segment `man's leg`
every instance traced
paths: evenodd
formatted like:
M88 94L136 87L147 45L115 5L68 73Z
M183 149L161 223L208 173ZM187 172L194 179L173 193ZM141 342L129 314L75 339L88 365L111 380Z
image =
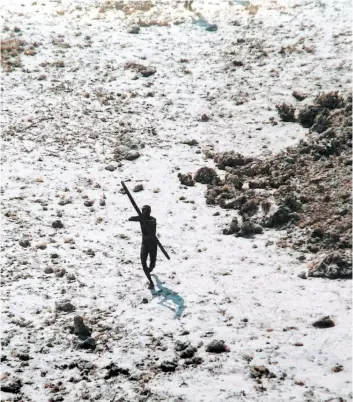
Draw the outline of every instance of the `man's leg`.
M152 272L155 267L156 263L157 253L157 243L153 243L149 248L150 263L149 268L149 272Z
M149 251L146 245L142 244L141 249L141 254L140 254L142 266L145 274L150 284L149 286L151 289L155 287L154 286L149 270L147 266L147 259L149 252Z

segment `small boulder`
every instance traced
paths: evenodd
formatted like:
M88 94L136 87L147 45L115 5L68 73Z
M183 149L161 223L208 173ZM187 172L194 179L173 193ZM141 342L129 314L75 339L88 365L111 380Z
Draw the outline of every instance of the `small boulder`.
M237 175L231 174L227 174L225 178L226 182L231 184L235 189L240 190L242 189L244 183Z
M272 378L276 377L276 375L270 372L270 370L264 366L251 366L250 371L250 375L252 378L259 379L264 378L262 377L268 378Z
M130 375L130 371L129 370L125 368L121 368L116 365L116 364L112 362L107 366L104 368L108 370L104 377L104 379L109 379L113 377L118 377L116 376L123 375L128 376Z
M122 159L129 160L127 161L132 161L137 159L141 156L139 152L137 151L131 150L129 151L128 151L122 155Z
M54 273L54 269L51 267L47 267L44 269L44 273L46 274L50 274Z
M250 237L257 234L261 234L264 232L263 231L262 227L250 221L246 221L242 223L240 230L236 234L237 237Z
M68 273L66 276L67 280L70 281L75 281L76 279L75 275L72 273Z
M290 104L283 103L281 104L276 105L276 108L281 119L286 122L292 122L296 121L295 116L295 110L294 106Z
M185 365L191 365L196 366L202 364L204 360L200 357L198 356L194 356L194 357L190 359L186 359L185 361Z
M240 228L238 220L236 217L233 217L232 222L231 220L230 227L228 229L224 229L223 232L224 235L231 235L236 233L239 232Z
M194 186L195 184L194 180L193 179L191 174L189 173L184 174L180 173L178 173L178 176L180 183L186 186Z
M112 172L116 170L116 167L112 165L109 165L105 167L105 170L110 171Z
M221 354L219 353L229 352L230 350L223 340L214 340L206 347L206 351L210 353Z
M72 312L75 310L75 306L68 301L64 301L62 302L56 302L55 305L56 310L60 312Z
M180 353L180 358L185 359L192 358L196 352L197 350L196 348L190 345Z
M301 271L298 275L299 278L303 279L307 279L307 272L305 271Z
M22 386L22 382L20 378L14 377L9 378L5 377L2 381L1 379L1 391L5 393L11 393L16 394L20 392Z
M315 328L324 329L334 327L335 325L334 321L328 316L325 316L316 321L312 324Z
M27 248L31 246L29 245L31 245L29 240L27 239L23 239L19 241L19 245L24 248Z
M173 372L175 371L177 367L177 363L174 361L163 361L160 366L160 367L163 372Z
M209 167L203 167L199 169L198 169L194 176L194 181L203 184L212 184L215 180L219 180L219 178L215 170Z
M314 124L316 116L320 111L320 106L314 105L307 105L300 110L298 114L298 122L305 128L309 128Z
M188 145L191 146L195 146L199 144L197 140L193 139L188 139L183 141L182 140L182 144Z
M156 69L152 67L146 67L145 69L141 69L140 72L143 77L149 77L155 74L156 73Z
M62 222L60 221L62 220L57 220L52 223L52 227L55 229L59 229L64 228L64 226Z
M294 90L292 94L293 97L299 101L302 101L308 97L309 96L305 93L300 91Z
M66 271L66 269L64 268L59 268L55 270L55 276L59 278L63 277L65 275Z
M90 207L93 206L94 202L94 200L86 200L85 202L84 200L84 204L86 207Z
M142 184L138 184L133 188L133 192L139 192L144 190L144 186Z
M130 34L138 34L140 31L140 26L135 24L135 25L130 26L127 31Z
M179 352L184 350L190 346L190 342L186 341L178 341L180 340L176 341L175 346L174 348L176 352Z

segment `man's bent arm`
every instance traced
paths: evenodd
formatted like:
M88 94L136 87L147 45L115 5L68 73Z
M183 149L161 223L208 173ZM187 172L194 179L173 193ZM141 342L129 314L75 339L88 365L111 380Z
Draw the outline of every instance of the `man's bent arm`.
M132 221L138 221L138 223L141 219L141 217L139 216L134 216L132 217L131 217L127 220Z

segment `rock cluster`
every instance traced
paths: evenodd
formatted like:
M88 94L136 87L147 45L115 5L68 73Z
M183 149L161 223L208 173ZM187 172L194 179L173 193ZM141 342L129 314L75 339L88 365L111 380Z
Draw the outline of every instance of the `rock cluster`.
M237 211L242 221L233 218L229 227L224 229L223 234L247 237L262 233L264 228L287 229L287 236L280 244L285 247L290 246L300 251L318 254L325 253L320 260L312 268L308 276L333 278L352 277L352 266L350 253L352 232L351 209L351 168L352 133L351 126L352 97L348 96L344 99L335 91L318 96L312 104L305 105L295 114L290 107L279 107L280 114L286 113L305 127L311 128L306 140L301 140L297 146L288 148L278 154L262 159L247 157L233 151L220 153L212 155L218 169L226 171L225 180L211 180L207 168L201 168L196 175L208 178L196 181L208 184L206 195L206 203L210 205L218 205L222 208ZM215 171L213 178L219 178Z

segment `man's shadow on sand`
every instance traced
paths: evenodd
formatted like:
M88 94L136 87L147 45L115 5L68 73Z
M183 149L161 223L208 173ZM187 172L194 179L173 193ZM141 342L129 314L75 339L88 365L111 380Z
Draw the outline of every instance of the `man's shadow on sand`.
M185 309L184 300L180 295L168 288L163 286L162 282L159 279L157 275L154 274L152 275L155 279L158 290L153 290L152 293L153 296L162 296L163 298L158 304L168 308L175 313L174 319L180 319ZM177 309L175 309L166 304L168 301L172 301L176 305Z

